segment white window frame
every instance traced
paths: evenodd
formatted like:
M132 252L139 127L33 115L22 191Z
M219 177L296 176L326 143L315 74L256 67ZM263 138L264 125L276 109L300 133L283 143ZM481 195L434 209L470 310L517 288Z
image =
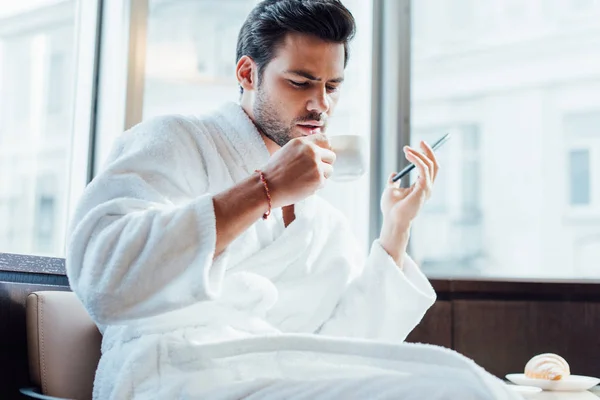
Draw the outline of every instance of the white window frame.
M402 147L410 142L410 98L411 36L411 0L373 0L373 34L371 112L372 127L371 132L370 199L369 237L371 241L378 237L383 222L380 207L380 197L385 187L389 171L399 171L408 163L403 155ZM404 184L409 182L405 179Z
M142 121L146 52L146 38L148 15L148 0L102 0L102 31L100 37L100 52L96 123L94 143L94 157L92 163L91 176L94 176L104 163L109 154L115 137L138 123Z
M91 169L90 161L93 157L93 141L95 125L95 114L97 87L96 83L97 75L99 36L102 0L82 0L77 2L76 16L75 71L74 104L73 122L71 134L71 150L69 164L69 191L67 200L65 204L69 218L63 223L68 224L75 207L89 180ZM63 230L68 235L67 229Z

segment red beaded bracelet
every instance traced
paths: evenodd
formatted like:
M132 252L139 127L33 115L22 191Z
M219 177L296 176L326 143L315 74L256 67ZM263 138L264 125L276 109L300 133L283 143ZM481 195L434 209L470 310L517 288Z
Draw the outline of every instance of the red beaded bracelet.
M267 198L268 204L268 210L263 214L262 218L265 220L267 219L271 212L272 205L271 201L271 197L269 189L266 178L265 177L263 172L259 170L255 170L255 172L259 173L260 179L263 185L265 193Z

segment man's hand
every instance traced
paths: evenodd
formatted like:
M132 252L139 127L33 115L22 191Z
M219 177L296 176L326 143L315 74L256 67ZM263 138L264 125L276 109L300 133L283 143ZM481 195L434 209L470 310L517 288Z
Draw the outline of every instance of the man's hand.
M398 183L393 183L391 179L395 174L391 175L388 181L388 185L381 198L381 208L384 218L380 238L380 242L383 247L399 266L402 266L402 258L407 246L411 224L426 200L430 197L433 183L436 178L439 169L439 165L432 149L427 143L421 141L420 146L424 153L407 146L404 147L406 158L416 166L419 172L418 178L414 184L407 188L401 188Z
M332 174L335 155L329 148L329 143L326 137L321 135L293 139L274 154L262 170L268 183L271 199L272 208L281 207L296 203L312 194L325 183L326 179ZM267 210L267 199L265 195L264 187L257 174L253 174L230 188L213 196L213 200L216 223L217 238L215 248L215 256L219 255L228 245L260 218Z
M331 151L328 139L323 135L312 135L291 140L273 155L263 170L271 192L273 208L281 207L293 204L311 195L318 189L322 187L333 171L333 164L336 158L335 153Z

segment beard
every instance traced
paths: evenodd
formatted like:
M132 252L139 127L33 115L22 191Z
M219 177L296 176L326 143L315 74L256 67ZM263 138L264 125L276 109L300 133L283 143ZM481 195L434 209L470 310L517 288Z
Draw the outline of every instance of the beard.
M263 88L259 86L253 110L255 120L254 122L260 132L279 146L282 147L290 141L295 138L293 130L297 124L306 121L323 121L324 124L320 131L325 133L326 125L326 119L327 117L325 113L309 112L305 115L295 119L288 125L281 119L276 110L276 103L271 100Z

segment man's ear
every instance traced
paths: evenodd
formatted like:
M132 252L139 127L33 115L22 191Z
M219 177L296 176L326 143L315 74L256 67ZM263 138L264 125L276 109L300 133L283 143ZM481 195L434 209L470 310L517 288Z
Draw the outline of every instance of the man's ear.
M244 91L256 89L257 81L257 66L255 62L249 56L244 55L240 59L237 64L236 69L236 76L239 84L243 89Z

